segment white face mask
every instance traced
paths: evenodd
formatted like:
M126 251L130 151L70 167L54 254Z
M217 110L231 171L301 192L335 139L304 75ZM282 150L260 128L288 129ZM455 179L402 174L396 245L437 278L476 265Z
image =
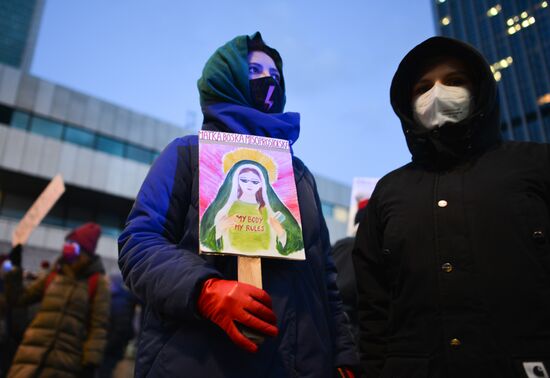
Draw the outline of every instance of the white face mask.
M415 120L428 129L433 129L442 125L448 122L458 123L470 115L471 97L470 91L466 88L457 86L447 86L436 82L434 86L428 91L418 97L413 103L413 112Z

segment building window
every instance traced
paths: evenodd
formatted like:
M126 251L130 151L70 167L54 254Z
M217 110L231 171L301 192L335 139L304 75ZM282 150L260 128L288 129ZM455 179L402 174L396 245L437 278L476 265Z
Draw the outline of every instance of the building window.
M12 116L10 126L14 128L23 129L21 130L26 130L28 129L29 121L30 118L28 114L23 112L18 111L14 111Z
M10 125L13 113L13 109L10 108L5 106L0 105L0 123L7 125Z
M138 146L127 145L126 154L127 157L134 160L148 164L152 163L152 155L150 151L143 148L137 147Z
M449 25L451 21L451 18L448 16L444 17L440 21L442 25L445 26Z
M69 228L74 228L92 220L93 220L93 212L91 208L85 208L74 206L68 206L67 211L67 215L66 226Z
M28 131L51 138L61 139L74 144L101 151L109 154L127 158L136 161L150 165L159 154L159 152L154 150L121 141L78 127L62 124L55 121L29 114L4 105L0 105L0 123L15 128Z
M57 202L54 206L48 213L45 217L43 221L44 224L47 224L61 227L65 226L65 210L61 203Z
M497 15L501 12L502 8L500 4L498 4L490 8L487 12L487 16L489 17L493 17Z
M321 204L324 217L332 217L333 215L333 206L334 205L323 202Z
M102 233L109 236L116 238L120 234L121 230L121 221L116 214L111 214L103 212L98 213L96 218L96 222L100 224L102 228Z
M26 212L30 207L33 203L33 199L27 197L21 196L11 193L4 193L2 200L2 205L0 209L0 214L7 217L19 219L23 217Z
M97 143L97 149L104 152L118 156L124 157L124 145L123 143L107 137L103 136L98 136Z
M339 206L334 206L333 216L335 220L341 223L346 223L348 220L348 211L345 207Z
M90 148L94 148L95 135L92 133L82 129L66 126L64 138L66 141Z
M31 121L31 132L42 135L48 137L59 139L61 139L63 132L63 125L59 124L59 123L48 120L38 117L33 117Z

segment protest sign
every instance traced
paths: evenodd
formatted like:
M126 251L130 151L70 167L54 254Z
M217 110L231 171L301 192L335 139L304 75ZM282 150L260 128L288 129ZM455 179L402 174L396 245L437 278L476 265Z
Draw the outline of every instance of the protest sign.
M25 244L33 231L40 224L43 219L55 204L64 192L65 188L62 177L59 173L51 181L29 209L13 231L12 236L12 245Z
M289 143L284 140L248 135L206 131L199 131L199 201L200 245L201 253L230 254L251 257L267 257L300 260L305 259L301 222Z

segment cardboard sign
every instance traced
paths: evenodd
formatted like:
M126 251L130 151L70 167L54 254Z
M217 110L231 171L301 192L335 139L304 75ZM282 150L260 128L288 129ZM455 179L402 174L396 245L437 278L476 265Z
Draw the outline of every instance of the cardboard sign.
M347 232L347 236L354 236L356 231L356 226L354 222L356 214L358 210L358 206L361 201L370 199L370 198L379 179L380 178L362 177L355 177L353 180L350 203L348 219Z
M29 209L14 230L12 234L12 246L19 244L25 244L28 240L31 234L55 204L64 192L65 188L62 177L59 173L51 181Z
M251 257L267 257L300 260L305 259L301 222L289 143L285 140L248 135L206 131L199 131L199 232L201 253L241 255Z

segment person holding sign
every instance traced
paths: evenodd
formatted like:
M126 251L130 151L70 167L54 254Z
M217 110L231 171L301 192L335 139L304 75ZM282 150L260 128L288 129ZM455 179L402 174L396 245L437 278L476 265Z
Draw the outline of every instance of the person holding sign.
M197 135L175 139L161 154L153 165L138 195L123 232L119 238L119 264L127 285L144 304L144 322L136 363L136 376L245 377L351 377L358 362L335 280L336 273L330 253L330 244L313 175L297 157L291 158L302 228L271 189L272 180L265 162L258 165L259 159L233 159L225 171L226 176L204 215L199 236L199 196L199 149ZM299 137L299 113L283 113L285 102L285 85L280 54L263 42L260 33L251 36L238 36L218 49L207 62L198 84L204 120L201 132L218 132L253 138L276 138L292 145ZM237 256L199 255L199 249L224 250L228 243L243 250L257 252L268 246L279 246L275 253L292 255L305 249L305 260L263 259L263 289L237 281ZM241 224L259 235L246 241L235 226ZM256 343L240 331L245 328L264 337L263 343Z

